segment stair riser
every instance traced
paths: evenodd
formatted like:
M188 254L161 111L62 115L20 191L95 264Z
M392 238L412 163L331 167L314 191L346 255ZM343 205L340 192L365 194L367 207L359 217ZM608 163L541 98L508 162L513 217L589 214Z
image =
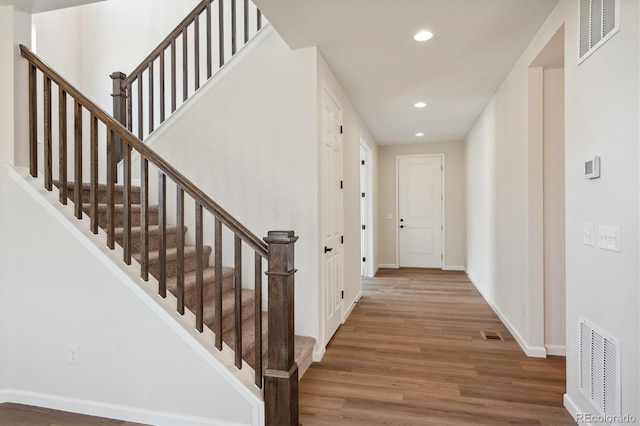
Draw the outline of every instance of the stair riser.
M107 209L99 209L98 214L98 222L100 227L104 229L107 225ZM158 215L157 210L150 210L148 213L148 225L158 225ZM140 226L140 212L132 209L131 216L131 226L133 227ZM116 210L116 213L114 219L114 226L117 227L123 226L124 215L120 212ZM89 214L88 208L84 213Z
M196 253L186 253L184 261L184 269L185 273L188 272L196 270ZM178 263L177 259L167 259L166 268L167 266L167 277L173 277L177 275L177 267ZM149 271L155 278L159 277L159 261L151 261L149 267ZM203 257L203 268L209 267L209 256L205 254Z
M214 307L215 287L215 282L204 282L204 303L205 307L209 306L213 308ZM195 285L185 290L185 302L187 306L195 307L196 303L196 290ZM234 276L228 276L222 280L223 293L234 287Z
M232 310L232 312L224 316L223 317L223 333L226 333L235 328L235 314ZM255 318L255 310L253 305L249 306L243 306L242 315L242 322L249 320L253 321L252 317Z
M124 204L124 190L120 187L116 187L114 193L115 204ZM105 187L98 187L98 204L107 204L107 191ZM82 193L82 203L90 203L90 188L83 186ZM130 195L132 204L140 204L140 192L136 190L137 191L131 191ZM72 201L74 200L74 190L73 186L69 186L67 190L67 194L68 198Z
M250 339L243 339L243 346L242 350L243 358L249 365L253 366L255 358L254 352L255 346L255 340L254 336L253 327L251 327L251 332L249 333ZM233 349L235 349L235 336L232 328L223 334L223 341L229 345ZM268 329L263 322L262 334L263 348L263 356L266 352L267 348ZM263 365L266 365L266 361L265 359ZM253 325L253 322L250 324Z
M139 256L140 254L142 242L139 234L134 234L136 235L132 235L131 248L132 252L135 256ZM149 251L157 251L159 248L159 238L157 234L152 234L154 235L149 235ZM173 248L177 246L176 234L173 232L167 234L166 239L166 248ZM116 242L121 245L123 244L123 236L117 234L116 238Z
M113 194L116 204L124 204L124 187L116 185ZM107 204L107 187L103 184L98 186L98 204ZM82 203L91 203L91 188L87 185L83 185L81 190L82 194ZM130 194L132 204L140 204L140 190L134 187ZM74 195L74 184L70 183L67 187L67 196L72 202ZM54 185L59 188L58 182L54 182Z

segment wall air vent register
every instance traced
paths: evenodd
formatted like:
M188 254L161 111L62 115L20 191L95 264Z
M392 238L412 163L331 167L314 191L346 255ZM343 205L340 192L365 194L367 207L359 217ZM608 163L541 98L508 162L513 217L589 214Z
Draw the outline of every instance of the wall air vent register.
M579 372L579 387L584 396L594 405L603 416L615 416L620 415L621 400L620 395L621 390L620 371L620 360L619 341L613 337L594 327L583 318L579 319L579 353L580 357Z
M579 0L579 53L578 64L582 63L586 59L609 39L619 31L619 11L620 7L619 0Z

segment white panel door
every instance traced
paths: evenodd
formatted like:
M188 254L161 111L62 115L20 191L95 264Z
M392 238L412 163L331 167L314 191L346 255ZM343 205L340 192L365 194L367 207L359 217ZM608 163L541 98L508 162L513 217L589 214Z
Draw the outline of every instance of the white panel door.
M323 339L326 345L342 322L343 259L343 247L342 243L343 227L342 172L342 136L341 132L342 114L341 108L328 93L324 90L322 104L322 131L321 184L321 211L322 247L320 248L322 257L322 281L323 299L322 304L323 326Z
M408 156L398 158L398 221L399 267L419 267L442 268L442 236L443 232L442 213L443 194L442 189L442 156Z

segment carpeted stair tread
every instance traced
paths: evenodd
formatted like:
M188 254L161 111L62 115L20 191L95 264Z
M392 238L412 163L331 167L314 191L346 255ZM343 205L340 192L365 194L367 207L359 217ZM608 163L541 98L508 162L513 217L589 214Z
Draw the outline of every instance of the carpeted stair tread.
M99 203L107 203L107 184L97 184L97 190ZM114 187L114 201L117 203L122 203L124 199L124 186L120 184L116 184ZM140 204L140 198L141 190L139 186L131 186L130 194L132 203L136 204ZM88 203L90 199L90 192L91 184L86 182L82 184L82 197L83 203ZM75 182L67 182L67 197L72 200L74 196ZM53 185L59 189L61 186L59 181L54 180Z
M178 256L178 247L167 247L166 250L166 259L167 263L177 260ZM184 246L184 255L185 259L188 257L195 257L197 252L196 246ZM156 250L157 251L149 251L149 264L155 264L159 262L160 251ZM212 247L205 245L203 248L203 255L206 266L208 263L208 258L212 251Z
M242 324L242 352L243 358L248 364L252 366L254 365L255 330L255 323L253 320L245 321ZM233 350L235 350L235 329L231 328L224 332L223 333L223 341ZM266 326L268 319L268 312L262 312L262 331L263 351L265 348L265 343L267 339L268 331L268 327Z
M235 270L231 267L222 267L222 318L223 340L231 349L235 351ZM250 289L242 289L242 353L244 361L253 367L255 363L255 292ZM215 268L209 266L209 260L212 250L211 246L203 246L204 323L213 330L216 322L214 302L215 292ZM195 246L184 246L185 272L184 276L185 294L185 307L194 312L196 297L196 273L195 269L197 252ZM178 251L176 246L177 226L166 224L166 239L167 289L175 295L177 286L177 269ZM158 206L149 206L148 212L149 224L149 272L158 278L159 258L158 246L159 242ZM131 245L133 257L139 261L141 244L140 211L140 187L131 187ZM298 374L299 380L311 364L315 338L295 335L295 360L298 365ZM115 185L114 198L115 205L114 230L116 241L121 243L123 239L124 185ZM107 184L98 184L98 225L106 228L107 207L106 202ZM267 369L268 331L268 312L262 312L262 346L261 351L263 368ZM83 212L89 216L90 183L82 183ZM73 201L75 182L67 182L68 197ZM60 187L59 181L54 181L55 186ZM182 231L187 233L187 226Z
M148 251L159 250L159 225L150 225L148 231ZM139 256L142 244L141 238L142 228L137 226L131 228L131 248L133 253ZM166 228L166 247L168 248L175 247L177 243L177 226L167 225ZM121 245L123 244L124 232L124 227L116 227L114 230L116 242ZM183 232L187 233L187 228L185 225Z
M222 294L222 322L223 334L230 329L233 329L235 325L235 290L232 289ZM205 300L204 317L204 323L214 331L216 322L215 311L213 288L205 289ZM255 311L254 304L255 296L255 291L248 289L242 289L242 319L243 323L254 317ZM253 324L253 320L249 321Z
M294 358L298 366L298 374L299 378L301 378L313 361L312 360L313 348L317 339L309 336L303 336L295 335L295 351Z
M116 203L114 206L114 210L116 215L123 214L124 210L124 204ZM108 207L107 204L98 203L97 207L99 212L106 212ZM132 213L135 212L139 213L141 210L141 205L132 203L131 206ZM155 205L148 206L149 214L155 213L158 211L158 207L159 206ZM91 203L83 203L83 211L87 214L90 210ZM158 225L155 222L154 225Z
M149 236L155 235L159 235L160 226L156 224L157 225L149 225L148 230ZM174 225L170 225L166 224L166 234L175 234L178 227ZM140 235L142 231L142 227L139 226L131 228L131 232L132 236ZM121 237L124 232L124 227L115 227L114 231L116 238ZM187 232L188 229L185 225L184 232Z
M166 248L166 277L175 277L178 272L178 263L179 265L178 251L177 247ZM195 246L185 246L184 249L183 265L185 273L196 270L197 266L197 251ZM159 251L149 251L149 271L154 277L159 278L160 274L160 270ZM202 263L203 268L207 268L209 265L209 260L212 249L210 246L204 246L203 249Z
M122 227L124 220L124 204L114 204L114 211L115 215L114 220L114 227ZM100 227L105 228L107 224L107 214L108 206L105 204L97 204L98 212L98 223ZM141 205L137 204L131 204L131 226L134 227L140 226L140 221ZM148 208L148 219L149 225L158 225L158 205L150 205ZM83 212L89 216L90 216L90 203L83 203L82 208Z
M233 288L234 280L234 268L228 267L222 267L223 283L223 293L225 293ZM212 287L215 282L215 267L207 267L203 269L203 283L205 287L205 291L207 291L207 286L211 285ZM196 278L197 278L195 269L194 271L185 272L184 280L185 284L185 289L191 288L195 288ZM174 277L168 277L166 282L168 289L176 289L177 277L173 276Z

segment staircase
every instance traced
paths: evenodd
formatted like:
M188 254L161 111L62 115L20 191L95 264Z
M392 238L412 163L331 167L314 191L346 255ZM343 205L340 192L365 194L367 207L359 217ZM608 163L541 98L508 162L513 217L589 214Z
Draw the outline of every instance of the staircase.
M177 312L183 315L187 309L195 315L195 330L202 333L207 326L213 332L215 351L233 352L235 369L253 368L255 385L264 398L264 418L267 425L298 425L298 381L312 362L311 356L315 338L294 335L295 243L298 239L292 231L270 231L265 238L259 238L141 140L178 108L177 39L182 45L182 103L200 87L200 55L208 78L212 76L213 48L211 33L214 15L213 0L203 0L181 23L128 77L122 73L113 73L114 115L109 114L90 100L26 47L20 46L21 55L28 61L29 149L29 174L35 178L43 175L45 191L58 189L60 204L72 202L74 217L89 216L91 233L98 234L100 228L105 231L107 247L113 250L118 243L122 248L122 261L126 264L139 263L141 279L157 285L157 294L164 299L168 293L175 295ZM218 1L216 9L219 23L218 58L220 66L237 52L237 37L230 36L231 49L225 53L224 16L236 17L239 6L236 0ZM249 0L243 0L243 25L231 24L232 33L243 27L245 44L250 38ZM175 188L175 224L166 223L172 215L167 207L167 186ZM157 205L150 205L150 176L157 176ZM139 186L132 186L133 153L139 170ZM264 275L268 306L262 307ZM200 42L200 25L206 25L206 37ZM195 68L188 71L189 55L194 55ZM223 256L233 260L233 266L223 266ZM259 32L261 25L261 16L258 10L255 22ZM191 207L185 219L185 197ZM186 244L187 232L196 245ZM212 224L213 238L204 229ZM106 170L106 177L99 178L99 170ZM224 4L231 4L231 14L227 13ZM195 224L188 230L184 223ZM192 45L188 34L194 34Z
M230 348L235 348L235 268L222 266L222 324L223 340ZM244 288L241 292L242 316L242 353L245 362L255 369L255 309L255 290ZM203 246L204 324L212 330L216 330L215 299L215 269L209 261L213 248L209 246ZM166 225L166 282L168 291L178 298L178 238L179 228L174 225ZM184 245L184 306L195 313L197 306L196 247L192 245ZM156 280L160 278L160 263L158 206L149 206L148 217L148 248L149 272ZM141 206L140 187L131 187L130 195L131 205L131 252L134 259L140 263L141 257L142 227L140 226ZM312 355L315 339L307 336L295 336L295 361L298 366L298 377L301 378L312 362ZM125 230L123 226L124 214L124 186L114 185L115 212L114 225L115 241L122 247ZM100 183L97 187L98 213L97 222L101 228L106 230L107 216L107 185ZM267 312L262 312L262 350L263 368L266 367L266 354L268 347L268 323ZM85 182L81 188L83 213L87 215L91 214L91 185ZM73 202L75 182L67 182L67 197ZM53 181L54 186L60 189L60 181ZM188 228L182 226L182 235L187 234Z
M233 351L236 369L253 368L255 386L263 391L266 425L298 425L298 381L312 362L313 337L294 336L295 243L297 239L293 231L270 231L266 238L259 238L141 140L178 108L179 79L183 104L200 86L201 63L207 78L212 77L214 56L213 40L214 0L203 0L128 77L122 72L112 73L114 112L112 116L91 101L26 47L20 46L21 55L28 61L29 147L29 172L34 178L42 174L46 191L58 190L60 203L65 204L72 200L75 218L90 217L90 232L97 235L100 228L106 232L107 248L122 247L123 263L138 262L141 280L156 283L158 296L165 298L168 292L175 296L177 313L184 314L187 309L194 314L196 330L202 333L207 326L214 334L216 351ZM220 67L237 52L237 29L243 27L245 44L250 38L250 6L248 0L242 2L243 25L236 25L237 0L218 0L216 4L218 21L217 58ZM167 185L175 185L175 224L168 224ZM225 16L231 16L231 53L225 53ZM185 227L185 196L193 207L192 230ZM149 178L157 175L157 205L151 205ZM139 164L138 187L132 184L133 153ZM205 225L213 223L213 242L205 246ZM182 76L177 71L177 41L182 44ZM266 274L268 306L263 309L263 278ZM232 267L223 265L223 253L234 261ZM106 166L106 177L99 181L99 165ZM243 275L243 270L251 270L251 262L242 263L252 257L254 274ZM255 27L260 31L262 16L257 10ZM232 244L223 243L223 232L233 240ZM195 240L195 245L186 244L186 233ZM186 68L192 61L196 65L192 71ZM231 13L226 13L224 4L230 5ZM99 150L103 142L107 152ZM200 44L201 33L207 34ZM54 163L54 151L59 156ZM117 179L119 167L123 173Z

